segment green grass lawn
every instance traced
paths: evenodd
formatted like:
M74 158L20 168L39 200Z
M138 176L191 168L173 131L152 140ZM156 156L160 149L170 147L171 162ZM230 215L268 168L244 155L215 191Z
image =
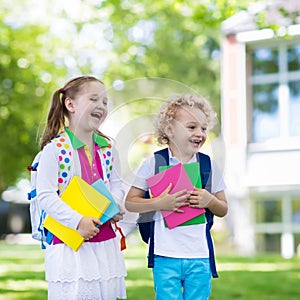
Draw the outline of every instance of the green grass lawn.
M220 278L213 280L212 300L296 300L300 299L300 258L295 258L288 260L283 259L279 256L275 255L268 255L252 257L223 256L218 253L217 260ZM21 299L34 300L40 300L47 299L47 285L44 278L43 252L38 245L22 245L10 244L0 241L0 300L17 300ZM150 300L154 299L152 276L151 270L146 268L146 256L147 250L145 246L133 238L128 240L128 246L124 253L125 255L128 274L126 281L128 300Z

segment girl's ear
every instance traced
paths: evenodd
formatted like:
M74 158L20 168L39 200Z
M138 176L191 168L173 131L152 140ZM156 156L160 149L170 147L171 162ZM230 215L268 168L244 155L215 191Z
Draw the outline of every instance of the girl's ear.
M73 112L75 111L74 106L73 100L71 98L67 97L65 100L65 106L69 112Z

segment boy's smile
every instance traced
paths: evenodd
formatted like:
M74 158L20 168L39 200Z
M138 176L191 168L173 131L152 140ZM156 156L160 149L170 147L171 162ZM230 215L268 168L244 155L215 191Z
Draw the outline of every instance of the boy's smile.
M185 160L189 160L199 149L205 142L207 137L207 119L204 113L200 109L195 107L191 108L187 106L178 109L176 113L175 117L167 127L166 126L165 132L169 139L169 144L172 154L178 158L181 158Z

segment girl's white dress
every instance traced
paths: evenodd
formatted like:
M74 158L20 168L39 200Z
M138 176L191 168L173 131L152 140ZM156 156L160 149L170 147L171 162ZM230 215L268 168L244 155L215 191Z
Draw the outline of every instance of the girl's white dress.
M120 244L118 237L101 242L85 242L76 252L64 244L47 245L45 252L45 261L46 279L48 282L48 299L55 300L83 300L87 299L100 300L114 300L118 298L126 299L125 276L127 275L123 255L120 249ZM49 142L44 148L40 159L37 180L37 195L42 207L45 211L64 225L76 229L79 222L82 216L64 203L57 194L57 186L58 160L55 145ZM115 167L106 183L117 201L124 198L124 194L121 180ZM72 162L75 166L72 170L72 176L76 175L80 176L80 163L78 154L76 149L72 149ZM103 165L104 180L108 178L105 173L105 166ZM99 153L101 164L106 163L102 161L101 153Z
M77 252L74 251L66 245L62 244L53 245L46 248L45 264L46 271L46 279L49 285L49 290L48 299L63 300L67 299L78 300L89 299L96 300L110 300L118 298L126 298L126 293L124 277L126 272L123 256L120 250L120 244L117 237L100 243L84 243Z

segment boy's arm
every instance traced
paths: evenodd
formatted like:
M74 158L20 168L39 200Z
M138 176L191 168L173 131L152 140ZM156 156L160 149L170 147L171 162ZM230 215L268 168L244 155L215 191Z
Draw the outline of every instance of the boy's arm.
M190 207L197 208L207 208L215 215L219 217L223 217L227 214L228 208L226 196L224 190L217 192L214 194L209 193L207 190L203 189L199 189L195 188L193 192L191 194L189 198L189 201Z
M171 195L167 193L171 190L171 183L164 192L160 196L151 198L143 198L145 191L136 187L131 187L127 195L125 202L125 206L128 211L142 213L151 211L164 210L169 210L173 211L182 212L182 210L178 209L181 206L186 205L186 201L189 196L186 192L186 190L180 191Z
M215 215L219 217L223 217L227 214L228 208L228 206L226 196L224 191L219 191L213 195L208 192L212 197L208 204L207 208Z

